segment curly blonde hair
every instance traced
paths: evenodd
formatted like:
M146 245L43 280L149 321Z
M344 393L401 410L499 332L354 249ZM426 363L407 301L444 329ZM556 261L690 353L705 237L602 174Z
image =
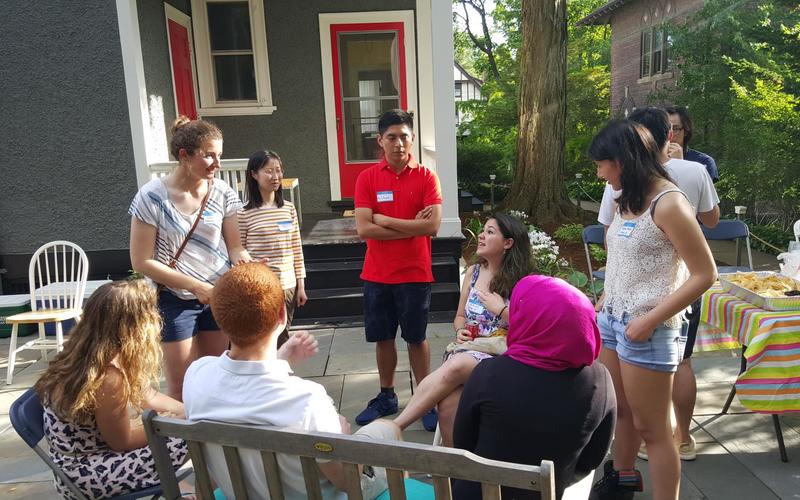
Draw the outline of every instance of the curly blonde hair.
M81 424L87 424L95 411L98 394L106 372L114 359L123 377L122 391L125 398L134 409L141 411L151 389L157 387L161 356L160 343L161 317L156 305L156 292L144 279L107 283L96 290L85 306L82 318L72 330L62 352L57 355L33 388L39 396L59 417Z

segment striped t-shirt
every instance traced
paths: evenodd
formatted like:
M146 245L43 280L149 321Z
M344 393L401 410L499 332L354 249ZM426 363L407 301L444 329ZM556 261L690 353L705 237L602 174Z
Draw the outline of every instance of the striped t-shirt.
M282 208L264 206L238 211L239 227L242 243L254 259L268 258L268 265L277 274L280 279L283 289L290 289L296 287L297 281L306 277L298 220L295 208L292 203L285 201Z
M236 193L222 180L214 179L211 193L200 221L183 251L178 259L176 269L182 273L213 285L231 266L225 242L222 237L222 220L235 214L242 205ZM129 209L129 214L141 221L157 228L155 258L160 262L168 265L184 240L197 216L197 212L187 215L179 212L169 197L167 188L161 179L155 179L150 181L141 188L133 200ZM196 298L190 291L169 288L177 297L188 300Z

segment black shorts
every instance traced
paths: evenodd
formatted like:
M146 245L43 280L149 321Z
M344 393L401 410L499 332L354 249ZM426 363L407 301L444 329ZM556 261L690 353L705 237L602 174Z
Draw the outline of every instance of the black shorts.
M683 359L689 359L692 355L695 342L700 321L701 303L701 298L691 304L691 311L687 312L686 316L689 321L688 330Z
M373 342L395 339L398 325L401 327L401 337L410 344L418 344L425 341L427 324L431 298L431 283L386 284L364 281L364 310L366 341Z

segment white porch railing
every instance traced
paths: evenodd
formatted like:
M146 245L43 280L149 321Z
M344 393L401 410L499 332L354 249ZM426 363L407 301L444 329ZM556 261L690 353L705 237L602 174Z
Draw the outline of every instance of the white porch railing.
M230 187L236 191L243 202L247 203L246 182L246 170L248 159L224 159L220 161L220 169L214 176L226 182ZM170 173L178 165L178 161L168 161L170 162L154 163L149 165L151 179L162 177Z
M215 175L215 177L222 179L236 192L243 203L247 203L246 177L247 159L224 159L220 161L220 168ZM282 185L284 192L288 192L288 198L295 206L297 212L299 224L302 226L302 210L300 196L299 178L283 178ZM170 173L178 164L177 160L168 162L154 163L149 165L151 179L160 178Z

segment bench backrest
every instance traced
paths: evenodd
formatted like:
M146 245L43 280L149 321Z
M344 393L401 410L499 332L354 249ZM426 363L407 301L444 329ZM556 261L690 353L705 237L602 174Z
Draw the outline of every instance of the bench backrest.
M236 500L248 499L238 448L254 449L260 452L271 500L282 500L283 496L276 452L300 457L308 499L321 499L319 470L314 459L336 460L343 463L347 479L349 500L362 499L358 464L386 468L391 499L405 499L404 470L432 474L436 499L451 499L450 479L464 479L482 483L483 499L501 499L500 485L539 491L543 500L555 499L555 486L552 461L542 461L540 466L525 465L486 459L467 451L405 442L371 441L346 435L312 432L301 432L284 429L201 421L196 422L160 417L153 410L146 410L143 416L144 425L160 478L164 497L169 500L181 497L166 443L167 436L186 440L195 472L197 489L205 498L213 498L211 482L203 450L205 444L216 444L222 447Z

